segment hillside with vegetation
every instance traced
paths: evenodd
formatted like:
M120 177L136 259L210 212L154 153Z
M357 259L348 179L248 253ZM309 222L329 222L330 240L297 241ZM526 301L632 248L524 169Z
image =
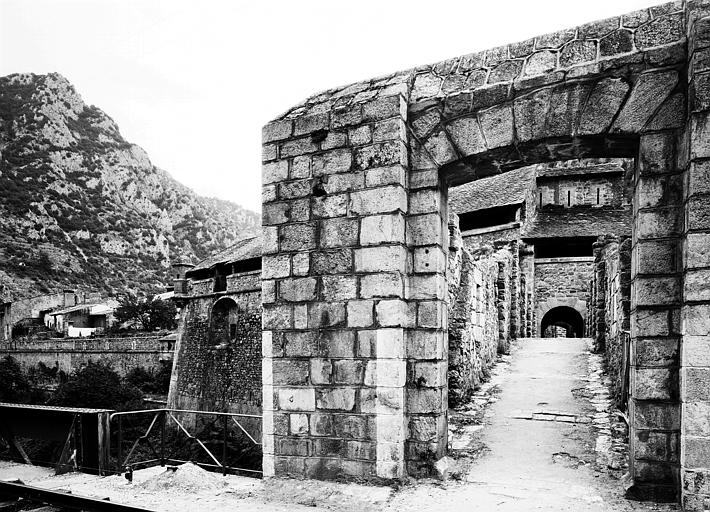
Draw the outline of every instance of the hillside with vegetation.
M150 292L165 286L171 261L180 259L195 262L255 232L260 223L257 214L230 202L199 196L153 165L145 151L122 137L115 122L97 107L87 106L72 85L61 75L16 74L0 78L0 301L71 287L107 292Z

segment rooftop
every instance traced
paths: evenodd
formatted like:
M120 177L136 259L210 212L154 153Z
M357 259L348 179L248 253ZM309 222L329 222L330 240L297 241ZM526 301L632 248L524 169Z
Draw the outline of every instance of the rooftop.
M194 268L190 269L186 275L190 275L198 271L213 268L221 264L226 264L262 257L262 245L260 235L248 238L242 239L231 246L197 263Z
M487 209L502 206L520 204L524 202L527 191L532 186L536 173L535 167L529 166L514 170L498 175L480 179L457 187L451 188L449 192L449 204L451 209L458 214Z

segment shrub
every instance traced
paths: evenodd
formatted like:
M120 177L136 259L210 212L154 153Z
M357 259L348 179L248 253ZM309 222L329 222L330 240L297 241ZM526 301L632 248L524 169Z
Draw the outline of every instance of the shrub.
M87 366L73 373L66 382L60 385L50 401L52 405L74 407L99 408L120 410L131 410L141 408L142 400L142 394L139 389L122 381L119 375L112 369L110 365L102 362L90 362Z

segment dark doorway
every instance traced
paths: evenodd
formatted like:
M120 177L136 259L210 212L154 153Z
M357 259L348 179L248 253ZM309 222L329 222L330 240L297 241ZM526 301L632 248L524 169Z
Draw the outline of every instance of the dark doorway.
M560 306L550 309L544 316L541 323L541 336L546 337L584 337L584 322L580 313L571 307L564 306Z

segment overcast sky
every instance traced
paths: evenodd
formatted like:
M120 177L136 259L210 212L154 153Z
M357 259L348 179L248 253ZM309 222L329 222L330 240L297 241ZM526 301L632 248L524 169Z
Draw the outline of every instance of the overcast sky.
M87 103L101 108L117 122L125 138L147 150L152 162L200 194L231 200L256 211L260 209L260 149L261 126L301 100L324 89L484 49L660 3L652 0L466 0L407 1L363 0L344 2L321 0L236 1L193 0L0 0L0 75L21 72L59 72L70 80Z

